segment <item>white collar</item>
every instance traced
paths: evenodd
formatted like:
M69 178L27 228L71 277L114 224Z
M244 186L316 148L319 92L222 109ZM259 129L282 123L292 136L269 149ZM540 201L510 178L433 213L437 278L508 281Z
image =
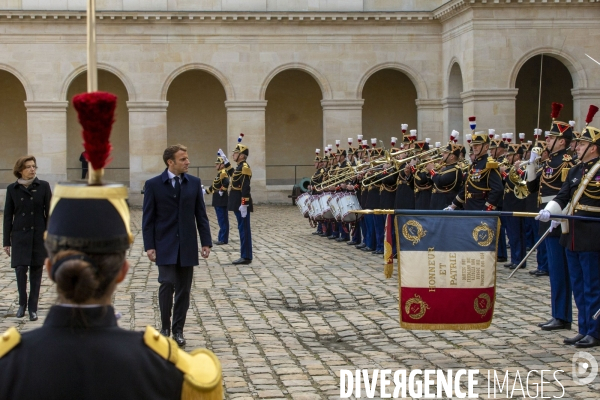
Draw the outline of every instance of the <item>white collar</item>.
M174 179L176 177L181 177L179 176L174 174L169 170L167 168L167 172L170 180Z

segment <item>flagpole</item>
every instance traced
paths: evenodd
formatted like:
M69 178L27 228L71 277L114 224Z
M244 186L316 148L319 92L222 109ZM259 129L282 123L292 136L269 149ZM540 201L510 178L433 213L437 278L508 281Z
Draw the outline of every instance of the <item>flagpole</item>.
M87 92L96 92L98 89L97 66L96 36L96 21L95 6L96 0L87 0L87 61L88 65L87 74Z
M408 215L417 216L437 216L450 217L454 216L475 217L522 217L527 218L531 217L535 218L540 214L533 212L521 212L499 211L477 211L455 210L451 211L439 210L421 210L399 209L376 209L374 210L355 210L350 212L357 214L373 214L377 215L382 214ZM600 222L600 218L583 216L569 215L559 215L551 214L549 218L553 220L581 220L595 222Z
M537 248L550 233L552 231L552 227L549 227L543 235L527 254L521 261L514 270L506 279L510 279L517 271L526 261Z
M536 128L539 128L540 124L540 113L541 103L542 83L543 63L543 52L541 55L540 74L539 84L538 103L538 110L537 123Z

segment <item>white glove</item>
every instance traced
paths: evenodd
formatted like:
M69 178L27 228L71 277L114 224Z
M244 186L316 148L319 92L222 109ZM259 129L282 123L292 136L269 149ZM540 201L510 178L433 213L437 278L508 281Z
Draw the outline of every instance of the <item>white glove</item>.
M247 205L240 205L239 210L243 219L244 218L247 216Z
M551 222L550 231L551 233L553 229L561 225L561 222L558 220L552 220Z
M225 164L229 163L229 161L225 154L222 150L223 149L219 149L218 151L218 155L222 158Z
M223 191L219 191L218 194L219 192L219 196L223 196Z
M544 210L540 210L538 216L535 217L535 219L540 221L543 222L547 222L550 220L550 216L551 214L549 210L543 209Z
M203 195L206 195L206 191L203 187L202 190Z
M536 152L532 151L531 152L530 157L529 161L531 162L529 163L533 163L539 156Z
M443 211L451 211L455 210L455 206L452 204L443 209Z

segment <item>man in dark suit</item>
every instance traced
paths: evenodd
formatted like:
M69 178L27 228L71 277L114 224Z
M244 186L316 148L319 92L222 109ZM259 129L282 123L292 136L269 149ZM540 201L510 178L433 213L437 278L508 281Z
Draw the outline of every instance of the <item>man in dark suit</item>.
M173 338L182 347L185 343L183 329L190 300L190 293L193 276L193 267L199 264L196 228L199 234L202 247L201 256L206 259L209 255L212 242L200 179L187 174L189 163L187 148L181 145L173 145L164 150L163 159L167 167L162 174L147 181L145 185L142 226L144 246L149 259L157 264L159 269L159 304L162 325L161 333L168 337L172 326ZM173 306L173 295L176 295L173 313L173 321L171 326L171 310Z

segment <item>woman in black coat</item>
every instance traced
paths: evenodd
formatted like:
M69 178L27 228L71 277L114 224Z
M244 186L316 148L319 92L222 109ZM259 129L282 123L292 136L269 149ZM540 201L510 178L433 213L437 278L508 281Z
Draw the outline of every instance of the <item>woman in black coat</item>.
M6 200L4 210L3 244L5 253L11 257L11 267L15 268L19 297L19 307L16 316L20 318L24 316L26 308L29 308L30 321L37 320L37 310L42 274L42 267L47 256L44 244L44 234L50 209L51 191L48 182L40 180L36 177L37 166L35 156L26 156L18 159L13 169L14 175L18 178L16 182L7 187ZM26 289L28 268L30 272L30 289L29 302Z

